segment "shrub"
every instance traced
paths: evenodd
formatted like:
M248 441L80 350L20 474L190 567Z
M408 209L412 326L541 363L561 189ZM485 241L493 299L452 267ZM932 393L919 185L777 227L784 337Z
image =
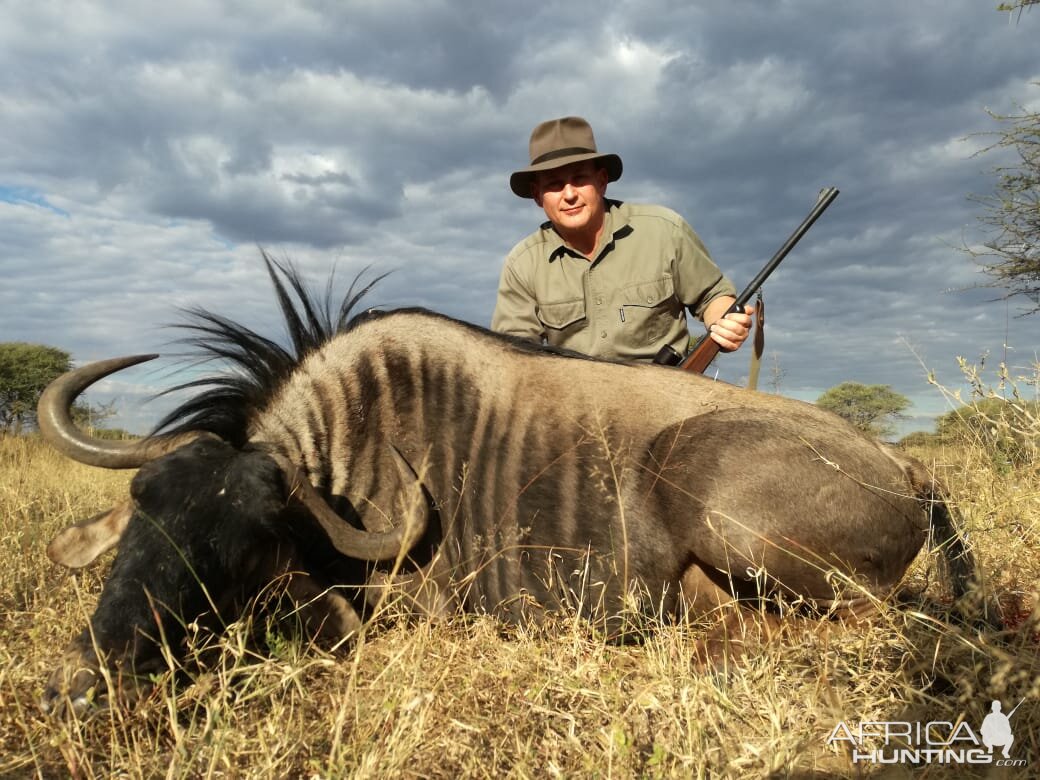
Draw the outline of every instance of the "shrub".
M1040 402L991 396L979 399L951 411L940 417L936 424L936 434L941 441L953 443L971 443L983 447L992 457L997 466L1022 466L1037 462L1038 448L1040 444Z

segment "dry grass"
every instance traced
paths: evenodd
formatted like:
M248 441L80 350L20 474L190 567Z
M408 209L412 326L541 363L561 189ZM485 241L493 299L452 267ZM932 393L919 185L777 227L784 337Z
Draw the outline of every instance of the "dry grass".
M74 575L48 562L43 551L55 531L124 497L129 476L70 464L31 439L0 438L0 775L19 777L586 777L838 777L879 774L881 767L853 763L845 745L826 742L838 721L965 721L977 730L993 698L1009 708L1026 697L1014 718L1014 755L1040 767L1036 593L1040 563L1040 476L1036 465L1003 471L971 446L918 452L943 475L966 522L990 585L1013 614L1019 630L1006 642L945 624L919 610L886 608L873 624L844 631L827 622L791 625L786 635L761 638L735 668L705 674L693 662L702 632L692 626L660 626L642 645L610 646L566 615L539 629L508 630L488 618L462 618L436 623L383 617L350 649L315 648L271 628L261 650L249 643L245 626L235 626L223 636L197 639L220 650L188 683L162 677L154 694L131 711L104 708L82 722L43 717L36 707L44 682L67 641L88 619L109 561ZM940 599L945 593L932 556L923 553L911 573L912 583ZM913 770L920 777L972 776L970 768L934 764Z

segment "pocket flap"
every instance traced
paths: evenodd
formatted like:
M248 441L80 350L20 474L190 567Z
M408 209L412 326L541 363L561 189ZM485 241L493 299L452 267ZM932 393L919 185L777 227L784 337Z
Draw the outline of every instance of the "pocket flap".
M634 306L655 307L674 295L674 287L671 277L668 276L658 280L630 285L621 291L624 306Z
M563 329L586 317L584 299L574 299L566 301L542 304L537 307L537 315L540 321L547 327L555 329Z

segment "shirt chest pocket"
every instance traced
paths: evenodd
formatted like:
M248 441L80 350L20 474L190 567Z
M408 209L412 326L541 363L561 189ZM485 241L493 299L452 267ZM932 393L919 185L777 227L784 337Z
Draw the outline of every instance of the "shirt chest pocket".
M674 294L674 285L670 275L661 279L629 285L621 289L618 296L620 305L619 316L622 322L621 332L632 346L643 346L654 343L666 336L677 320L683 317L683 307Z
M574 330L585 325L586 316L585 303L582 298L564 301L540 304L537 308L537 316L539 320L548 330L557 331Z

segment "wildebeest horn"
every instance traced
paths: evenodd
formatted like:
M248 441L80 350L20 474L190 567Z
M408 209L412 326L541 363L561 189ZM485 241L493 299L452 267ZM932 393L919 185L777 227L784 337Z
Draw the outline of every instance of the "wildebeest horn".
M159 357L154 354L115 358L94 362L68 372L51 382L41 395L37 408L39 429L45 440L52 446L73 460L90 465L113 469L136 468L177 448L207 433L191 433L170 437L159 437L133 441L113 441L92 438L78 429L73 422L70 411L75 398L88 387L106 376L120 370Z
M317 520L336 549L345 555L363 560L374 561L392 559L409 550L425 532L428 521L428 508L412 517L407 517L390 531L376 533L358 529L348 523L332 509L299 468L283 457L274 455L286 476L290 495L300 502ZM423 491L416 474L405 460L404 467L398 462L398 468L402 470L402 477L409 472L414 480L409 490ZM397 458L404 458L393 447Z

